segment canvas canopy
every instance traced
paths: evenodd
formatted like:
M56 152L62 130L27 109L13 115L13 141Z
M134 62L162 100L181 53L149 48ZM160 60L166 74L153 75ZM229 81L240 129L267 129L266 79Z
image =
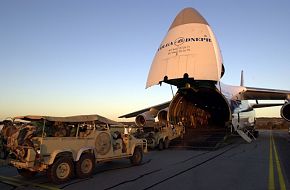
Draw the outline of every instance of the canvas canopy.
M101 123L103 123L111 125L124 125L122 124L104 117L99 115L81 115L64 117L60 117L44 116L28 115L26 116L20 116L14 117L14 119L18 119L30 121L37 121L44 120L58 122L86 122L93 121Z

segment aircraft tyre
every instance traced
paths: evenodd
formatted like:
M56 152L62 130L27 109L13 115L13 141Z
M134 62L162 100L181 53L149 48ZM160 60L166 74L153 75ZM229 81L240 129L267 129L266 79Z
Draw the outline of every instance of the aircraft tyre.
M84 153L86 154L82 154L82 155L78 161L76 163L76 173L77 177L82 178L87 178L91 176L95 167L95 159L93 154L89 153Z
M254 131L254 137L257 138L259 137L259 131Z

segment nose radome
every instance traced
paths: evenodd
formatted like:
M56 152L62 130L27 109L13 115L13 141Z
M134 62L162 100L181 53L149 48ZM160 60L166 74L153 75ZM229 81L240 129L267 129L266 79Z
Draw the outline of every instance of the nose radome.
M170 27L169 30L180 25L192 23L197 23L204 24L208 25L207 21L205 19L198 11L193 8L185 8L178 14L173 22Z

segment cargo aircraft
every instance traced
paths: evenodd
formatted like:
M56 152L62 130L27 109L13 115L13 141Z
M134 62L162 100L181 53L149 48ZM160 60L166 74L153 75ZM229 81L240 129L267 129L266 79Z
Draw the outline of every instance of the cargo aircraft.
M249 87L244 86L243 81L243 74L241 77L241 82L240 86L233 86L224 84L220 81L225 73L225 69L222 58L221 52L217 41L211 28L207 22L198 11L192 8L184 8L176 17L169 29L164 39L157 50L148 75L146 88L159 84L166 83L177 87L177 91L172 100L131 113L119 117L124 118L136 117L135 120L137 126L142 127L154 122L156 117L161 122L173 125L184 125L187 135L191 138L196 138L196 134L201 130L207 134L213 134L221 132L225 134L229 131L237 131L248 143L255 135L255 113L254 108L258 108L282 105L281 111L281 117L290 122L290 91ZM258 100L284 100L284 104L259 104ZM248 100L256 100L256 104L251 104Z

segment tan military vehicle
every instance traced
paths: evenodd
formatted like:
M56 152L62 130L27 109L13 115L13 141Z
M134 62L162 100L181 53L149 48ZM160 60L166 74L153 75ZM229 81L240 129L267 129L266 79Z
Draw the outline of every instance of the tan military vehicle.
M138 130L134 135L136 136L134 137L145 138L147 141L148 147L152 149L158 147L159 150L167 149L169 146L171 141L178 138L183 138L183 134L185 133L185 130L183 125L172 125L168 124L164 126L163 126L158 123L154 123L157 125L147 127L143 127L143 128Z
M25 120L30 122L17 127L19 129L12 136L8 137L7 146L10 152L11 158L10 164L18 169L19 174L25 177L33 177L36 173L45 171L53 183L62 183L68 181L71 177L75 175L80 178L85 178L91 176L96 163L110 161L123 158L129 158L133 165L139 165L142 161L143 153L147 151L147 143L145 139L138 139L131 135L127 134L122 134L117 131L113 133L110 129L110 125L121 125L118 123L98 115L86 115L84 116L61 117L31 116L17 117L17 119Z

